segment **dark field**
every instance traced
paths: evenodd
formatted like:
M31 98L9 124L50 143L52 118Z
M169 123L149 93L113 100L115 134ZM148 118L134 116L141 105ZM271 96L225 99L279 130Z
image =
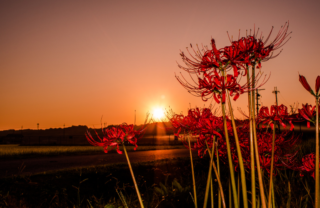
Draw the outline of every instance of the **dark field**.
M17 167L17 172L21 171L22 175L10 176L0 179L0 207L54 207L81 207L85 208L98 207L112 208L125 207L124 202L129 207L140 207L134 188L128 165L123 163L115 165L99 165L92 167L86 167L66 170L52 171L45 173L30 175L23 175L23 167ZM192 199L192 180L190 162L188 157L181 158L160 160L151 162L133 163L133 168L144 203L145 207L156 208L194 207ZM309 176L301 177L299 172L286 169L278 169L275 178L275 195L277 207L313 207L314 187L314 179ZM207 155L201 159L196 156L194 158L194 163L196 179L198 202L198 206L202 207L209 163L209 159ZM301 141L299 155L303 155L314 151L314 132L304 132ZM221 178L227 205L229 200L229 172L228 167L224 164L220 164L221 172ZM216 181L214 183L214 202L216 208L218 205L218 185ZM250 201L250 175L247 175L248 197ZM267 190L268 175L265 172L264 179L264 183ZM125 202L120 201L123 195ZM209 197L208 208L211 202Z
M100 207L106 207L106 205L117 207L123 207L119 194L124 196L125 200L129 207L139 207L139 203L135 192L129 170L126 164L119 165L99 166L95 167L53 172L49 174L41 174L29 176L8 177L0 179L0 207ZM192 190L192 183L190 162L188 158L181 158L183 159L165 160L137 164L133 164L134 171L145 206L152 208L156 207L160 208L171 207L194 207L191 196ZM284 207L289 203L294 207L312 207L312 202L313 188L314 180L310 177L300 177L298 172L283 170L275 178L276 201L279 207ZM196 179L199 207L202 207L208 167L209 161L208 157L201 159L195 159L194 163ZM225 165L221 165L221 178L223 185L227 203L228 203L228 183L229 175ZM216 208L218 201L217 195L218 191L217 182L214 182L214 202ZM289 182L292 191L288 192ZM211 203L209 198L208 208Z

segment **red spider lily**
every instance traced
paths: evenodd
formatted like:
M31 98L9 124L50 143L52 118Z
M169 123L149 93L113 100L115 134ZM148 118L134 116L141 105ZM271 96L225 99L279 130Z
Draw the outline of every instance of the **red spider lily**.
M202 81L199 77L199 89L203 89L202 96L203 100L206 101L205 97L211 94L213 94L214 100L218 103L220 103L220 98L222 103L225 103L226 95L226 90L230 90L230 96L234 96L233 100L238 100L236 99L240 96L239 95L244 93L244 89L238 84L236 79L235 77L231 75L227 75L226 77L222 76L221 77L218 73L214 73L216 74L210 76L207 73Z
M228 46L223 49L223 57L227 59L225 60L228 60L233 69L234 73L234 77L238 77L239 72L238 72L241 68L245 69L245 60L246 59L240 48L234 45L230 46ZM246 75L246 70L245 70L245 74L243 75Z
M305 77L301 75L299 75L299 80L303 87L314 96L317 98L319 98L319 94L320 82L320 76L317 76L316 82L315 85L315 94L314 92L311 88L307 81Z
M195 51L191 44L190 45L195 55L190 54L188 47L187 50L188 52L192 59L188 58L182 51L180 54L184 63L185 63L186 67L182 66L178 64L179 68L183 69L189 73L198 73L207 71L209 69L215 68L219 68L222 61L221 56L221 52L216 47L214 38L213 40L212 38L211 43L212 48L210 51L207 46L203 47L200 49L197 44L197 48Z
M104 152L108 154L108 148L109 146L113 148L116 147L118 148L116 149L119 154L122 154L122 151L120 151L119 147L123 142L127 141L135 146L134 150L136 150L137 146L137 141L138 139L142 134L145 129L138 130L134 130L132 125L127 125L125 122L124 124L117 126L119 127L113 127L108 129L103 129L103 139L101 139L97 133L98 132L95 132L97 136L100 141L95 141L89 131L85 134L88 141L91 145L97 146L101 146L104 148Z
M264 47L263 43L259 40L258 40L253 36L249 36L245 38L245 37L242 38L237 41L233 41L232 44L235 47L239 49L240 52L241 50L242 56L242 60L243 58L242 64L252 65L257 59L262 60L265 56L269 55L268 54L264 48ZM259 63L259 68L261 64Z
M259 28L256 33L255 27L252 36L250 29L250 34L245 37L240 38L240 33L237 41L231 40L229 34L228 34L230 42L234 45L240 46L241 51L246 52L245 63L249 65L253 65L255 63L259 63L257 68L261 68L261 61L268 61L269 59L277 57L281 52L281 50L278 54L274 55L273 54L274 51L279 49L289 40L288 37L292 32L288 33L289 23L285 23L285 24L279 31L277 35L273 41L269 45L268 42L273 31L273 26L270 32L266 39L262 38L262 32L259 38Z
M300 141L300 136L295 136L293 133L290 137L288 132L283 132L280 134L276 134L275 141L275 157L274 155L275 167L280 168L284 166L289 167L293 167L294 162L297 151L295 150L299 141ZM258 145L258 149L261 167L269 173L271 164L272 140L272 133L259 131L257 133ZM240 146L243 159L244 165L247 169L251 168L250 146L249 137L249 124L245 124L237 129ZM233 163L237 172L239 165L238 157L235 146L235 141L233 136L229 136ZM224 163L227 163L226 144L222 136L221 140L219 137L219 156Z
M289 137L289 132L285 131L280 134L276 134L275 140L274 159L274 167L276 167L280 168L281 166L285 166L289 167L289 164L293 164L293 161L298 151L296 149L297 145L300 140L300 135L296 136L293 134ZM272 142L272 133L266 132L260 132L257 134L258 138L258 145L260 161L261 167L267 170L269 174L271 162Z
M249 83L254 80L257 84L259 82L262 77L262 73L258 73L254 78L252 77L248 82L243 85L238 84L240 80L229 74L225 76L221 76L217 71L211 71L213 72L204 73L203 77L198 77L198 83L191 77L194 84L190 84L182 75L182 79L177 76L176 77L182 86L188 90L188 92L197 97L202 97L202 101L206 101L212 97L214 98L217 103L223 102L224 104L227 90L229 90L230 95L234 100L238 100L239 95L249 91L249 87ZM254 90L259 88L267 82L268 78L265 76L261 83L256 85L255 89L250 89L250 90Z
M178 64L180 68L192 74L196 73L200 74L201 73L211 72L214 70L218 71L223 68L228 69L232 67L234 71L234 76L238 78L239 70L244 69L244 65L243 61L245 57L245 54L239 50L239 47L232 46L228 46L222 49L217 49L214 38L211 42L212 49L211 50L207 47L199 48L197 44L197 50L193 50L192 44L191 47L195 55L192 55L187 48L188 52L192 59L189 59L182 51L180 54L184 63L185 63L186 67L182 66Z
M187 116L179 115L175 114L171 115L171 119L169 116L170 123L171 122L174 129L178 130L178 132L174 135L178 136L182 129L183 129L189 133L194 134L192 135L197 135L203 132L206 127L205 126L205 120L210 119L208 120L212 120L216 117L215 116L214 117L210 108L204 108L202 109L197 108L193 109L190 109Z
M305 155L302 159L302 164L300 168L299 166L299 168L301 172L300 171L300 176L304 176L305 173L307 173L313 177L314 179L315 177L315 154L313 153L309 153L311 154Z
M211 42L212 50L206 50L206 51L202 57L202 61L201 63L206 66L204 67L202 67L201 70L202 72L206 72L208 69L215 68L219 68L222 63L223 62L227 63L221 59L221 51L216 48L215 40L213 39L211 39Z
M214 135L215 136L222 138L220 132L223 125L223 121L222 118L217 117L213 115L210 108L204 108L200 109L196 108L194 109L190 109L187 116L179 115L174 114L169 120L170 120L174 128L179 130L175 135L178 136L182 129L186 132L191 136L196 136L198 140L191 145L191 150L197 150L200 158L205 154L207 150L205 141L207 141L209 147L212 147ZM181 138L182 143L189 149L188 138L185 136ZM229 129L231 129L231 123L229 120Z
M293 130L294 127L293 122L303 122L306 120L298 113L293 113L295 114L288 115L286 118L286 119L289 123L291 126L290 131Z
M300 115L306 120L307 120L307 127L310 128L310 122L314 123L315 125L316 119L316 106L311 107L313 106L311 105L305 104L304 106L302 103L302 109L298 109ZM319 111L318 111L320 115L320 105L319 107Z
M286 125L283 122L285 119L286 121L289 115L287 111L287 107L283 105L277 106L276 105L272 105L269 112L269 110L268 107L261 107L261 108L258 115L259 120L264 124L266 123L271 126L272 130L274 127L273 122L276 121L280 122L280 123L285 129ZM291 121L291 126L290 131L295 127L293 125ZM289 120L290 123L291 120Z
M171 117L173 118L169 118L169 120L171 123L173 127L173 128L179 130L175 133L173 134L177 137L178 137L180 132L181 132L181 123L183 122L184 116L182 115L178 115L176 114Z

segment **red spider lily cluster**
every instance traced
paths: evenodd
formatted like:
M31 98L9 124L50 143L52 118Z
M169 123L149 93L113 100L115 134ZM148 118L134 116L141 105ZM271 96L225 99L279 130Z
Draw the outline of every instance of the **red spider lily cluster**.
M186 116L179 114L175 114L171 115L167 114L169 120L172 124L173 127L176 131L175 136L179 136L179 135L183 129L183 132L198 137L197 141L193 145L192 150L198 150L199 157L202 157L202 151L206 152L205 140L207 141L208 145L212 147L213 140L214 136L221 137L220 133L223 127L222 117L216 117L209 108L203 108L201 109L197 108L188 110L188 115ZM180 137L184 145L188 148L188 145L186 141L186 137Z
M215 141L213 137L217 138L216 143L218 146L219 157L222 162L227 163L227 156L225 134L223 130L223 122L222 118L214 115L209 108L204 108L202 109L196 108L188 110L188 115L173 114L169 119L176 130L175 136L179 136L179 135L183 129L185 134L189 134L198 139L192 144L191 149L199 152L198 153L199 157L203 157L207 150L205 142L206 140L210 148ZM294 150L299 141L300 136L285 131L276 135L275 142L275 166L279 168L291 163L296 153ZM272 133L259 128L257 132L258 145L261 167L270 172ZM250 160L249 129L248 121L238 122L239 126L237 128L238 136L245 167L250 169ZM260 109L261 114L257 119L257 123L265 123L271 119L273 120L282 122L284 127L286 126L283 122L291 122L291 120L285 120L289 117L286 106L282 106L278 108L275 106L272 107L272 112L278 109L278 113L267 114L266 112L267 106ZM235 139L230 120L227 118L227 126L230 142L233 162L237 171L238 168L238 156L236 150ZM180 136L181 142L188 148L187 138L184 136ZM272 114L276 114L272 118Z
M225 103L225 97L228 90L235 101L242 94L247 91L256 89L262 86L267 81L266 77L261 83L254 88L250 88L250 82L257 81L261 78L262 74L257 75L257 77L251 77L251 80L243 85L239 85L240 78L239 80L240 74L244 76L247 74L248 66L257 66L257 68L261 68L261 62L277 56L280 53L273 55L274 51L282 47L288 40L288 24L286 24L279 32L274 40L269 44L267 44L272 32L272 29L265 41L262 37L262 33L259 39L258 37L259 31L245 37L240 38L240 36L237 41L230 40L231 45L217 50L216 44L214 39L211 40L211 49L205 46L201 49L197 46L196 51L191 45L194 55L191 54L187 48L188 52L191 58L188 58L182 51L180 55L186 66L179 65L180 68L188 72L193 82L189 83L181 74L181 78L176 76L177 79L183 87L187 89L190 94L201 97L206 102L212 95L217 103ZM229 69L233 69L233 74L225 74ZM196 79L191 76L193 74L197 75Z
M104 152L108 154L108 147L112 147L111 149L117 147L116 150L120 155L123 152L119 149L119 145L127 141L129 143L135 146L134 151L138 147L137 144L138 139L142 136L145 129L146 128L143 128L139 130L134 130L134 126L132 124L130 125L124 123L116 127L114 127L102 129L103 136L102 139L99 136L95 130L95 132L99 141L94 140L90 132L88 131L87 130L86 137L87 139L90 144L96 146L101 146L104 148Z
M301 135L290 133L294 128L294 123L306 121L314 121L315 115L315 108L307 104L300 109L298 114L289 114L286 106L282 105L278 106L274 105L269 108L265 106L261 108L255 122L262 125L257 132L258 148L261 167L269 173L270 169L272 145L272 132L264 130L266 124L274 128L273 122L280 123L285 129L288 123L291 126L290 131L285 130L275 135L275 154L274 159L276 168L286 167L296 170L306 171L310 164L310 159L303 159L302 165L298 164L296 159L297 153L296 147L300 142ZM225 136L223 129L223 120L221 116L216 116L212 112L210 108L196 108L189 110L187 115L175 114L167 115L175 130L175 135L179 136L184 145L188 148L187 137L179 135L182 133L191 135L197 139L191 146L192 150L198 151L199 157L203 157L207 150L205 140L211 148L214 141L218 146L219 159L224 163L227 163L227 156ZM237 129L243 160L246 168L250 169L249 125L247 120L243 121L238 121L238 125ZM238 167L238 156L236 152L236 148L233 129L232 131L231 121L227 118L227 126L230 142L233 162L237 171Z

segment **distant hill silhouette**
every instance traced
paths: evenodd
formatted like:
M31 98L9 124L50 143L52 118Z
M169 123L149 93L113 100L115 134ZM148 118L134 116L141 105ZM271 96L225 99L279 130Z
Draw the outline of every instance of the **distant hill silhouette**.
M95 131L102 137L102 132L101 128L89 128L86 126L80 126L74 126L63 128L53 128L41 130L28 129L20 130L14 130L12 129L8 130L0 131L0 143L11 143L34 144L43 144L41 145L50 144L76 144L80 142L82 144L86 144L88 143L86 139L85 134L87 130L93 135L95 135ZM156 123L152 123L145 126L143 125L135 126L135 129L141 129L145 127L144 135L168 135L173 134L173 130L169 130L172 126L170 122L158 122ZM110 125L106 128L109 128L117 125Z
M89 145L89 144L85 136L85 134L88 130L92 135L97 140L96 133L101 137L103 136L101 128L89 128L86 126L80 126L73 126L65 128L53 128L42 130L33 130L29 129L21 130L10 130L0 131L0 143L11 144L16 143L26 145ZM135 126L135 129L141 129L145 127L144 135L143 136L138 143L143 144L175 144L177 143L172 143L174 131L170 122L157 122L155 123L151 123L145 126L141 125ZM315 126L311 123L311 128L307 128L307 122L302 122L300 123L295 123L294 131L297 133L309 134L311 135L307 137L314 137ZM237 125L239 126L242 122L239 120ZM116 125L110 125L106 128L110 128ZM291 128L290 127L289 123L286 128L287 129ZM282 125L279 129L283 130ZM161 137L163 139L158 139Z

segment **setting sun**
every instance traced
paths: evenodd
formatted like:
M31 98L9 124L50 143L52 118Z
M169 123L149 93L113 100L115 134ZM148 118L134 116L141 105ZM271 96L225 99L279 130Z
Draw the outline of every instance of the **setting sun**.
M153 113L153 118L157 120L160 120L164 118L164 110L160 108L156 108L154 109L152 115Z

